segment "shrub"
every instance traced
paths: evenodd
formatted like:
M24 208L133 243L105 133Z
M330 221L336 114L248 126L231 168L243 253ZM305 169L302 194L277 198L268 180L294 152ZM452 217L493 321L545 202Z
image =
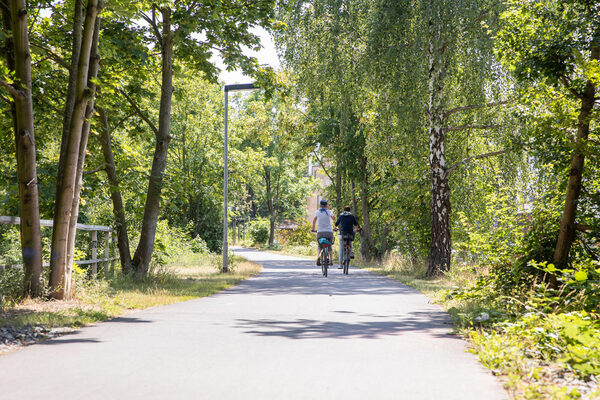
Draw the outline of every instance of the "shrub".
M197 236L191 240L191 249L194 253L199 254L208 254L210 251L207 244L205 240L203 240L199 235Z
M12 305L19 301L22 297L24 288L23 285L23 271L18 268L8 268L0 271L0 308Z
M193 240L190 240L189 235L184 229L169 226L167 220L159 220L157 226L153 258L151 264L151 270L155 270L160 269L159 266L165 265L179 258L187 253L193 252ZM200 249L201 244L197 243L198 249ZM200 237L198 240L202 240Z
M20 241L19 226L12 226L0 225L0 265L11 266L17 265L22 263Z
M307 220L303 220L296 229L293 230L288 236L288 244L293 245L302 246L306 246L312 243L315 239L315 235L311 232L312 226Z
M250 236L253 245L260 245L266 243L269 237L269 220L265 218L259 218L249 222L248 227L248 233Z

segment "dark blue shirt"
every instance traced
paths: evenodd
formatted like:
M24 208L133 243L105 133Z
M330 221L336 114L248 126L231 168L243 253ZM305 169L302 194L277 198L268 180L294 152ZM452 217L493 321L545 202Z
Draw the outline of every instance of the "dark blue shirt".
M335 226L341 225L341 229L340 227L342 233L350 233L354 231L353 227L358 225L358 223L356 219L351 213L346 211L340 214L335 224Z

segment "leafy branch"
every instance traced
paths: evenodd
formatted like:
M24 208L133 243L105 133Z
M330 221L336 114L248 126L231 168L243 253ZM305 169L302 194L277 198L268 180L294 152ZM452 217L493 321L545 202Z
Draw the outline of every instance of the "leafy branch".
M500 150L498 151L497 151L481 154L474 156L468 157L460 161L452 166L447 170L446 175L448 176L462 165L469 163L475 160L488 158L491 157L499 155L504 154L508 151L506 150Z

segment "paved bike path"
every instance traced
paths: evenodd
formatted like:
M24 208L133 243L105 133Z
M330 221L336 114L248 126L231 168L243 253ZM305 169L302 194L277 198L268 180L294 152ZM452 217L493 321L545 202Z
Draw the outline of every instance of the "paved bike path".
M396 282L352 267L347 277L335 268L326 279L312 261L250 250L235 250L238 254L264 265L263 273L214 296L137 312L0 357L0 399L243 399L461 399L507 399L506 394L496 379L478 363L473 355L465 351L465 342L449 334L450 325L447 314L416 291Z

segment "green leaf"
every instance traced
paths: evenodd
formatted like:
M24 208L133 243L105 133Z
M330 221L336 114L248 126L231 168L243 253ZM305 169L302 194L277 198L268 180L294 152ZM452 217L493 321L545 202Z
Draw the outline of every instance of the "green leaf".
M576 281L586 281L588 277L586 272L584 271L577 271L576 273L575 271L574 277Z

